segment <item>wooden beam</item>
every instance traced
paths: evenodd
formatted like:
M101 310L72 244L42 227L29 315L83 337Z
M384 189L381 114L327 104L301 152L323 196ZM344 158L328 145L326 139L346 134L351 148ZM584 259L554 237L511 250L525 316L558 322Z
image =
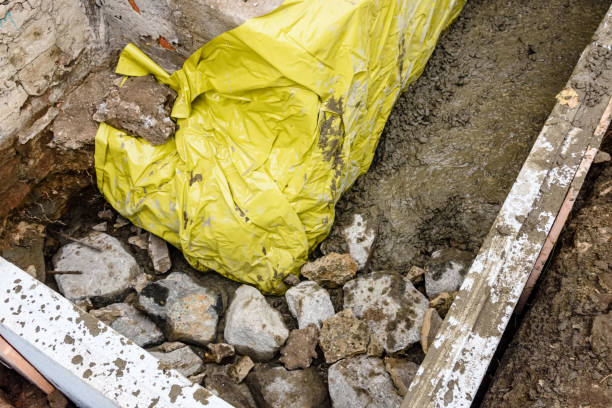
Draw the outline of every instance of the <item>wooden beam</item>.
M402 408L465 407L470 406L513 311L571 187L578 192L587 173L579 167L589 148L597 149L610 122L610 97L612 90L612 7L607 13L589 45L585 49L566 87L558 96L558 102L546 122L503 205L429 351L417 373L402 404Z

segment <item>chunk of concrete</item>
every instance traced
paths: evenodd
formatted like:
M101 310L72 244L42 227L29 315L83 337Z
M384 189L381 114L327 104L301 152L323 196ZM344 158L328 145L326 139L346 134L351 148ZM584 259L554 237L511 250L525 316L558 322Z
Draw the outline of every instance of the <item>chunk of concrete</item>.
M170 117L171 110L177 93L168 86L158 83L152 75L137 77L130 77L119 87L114 85L105 101L99 104L93 118L99 122L104 122L132 136L143 138L153 145L162 145L174 134L175 124Z
M400 395L405 396L411 383L419 368L419 365L408 360L387 356L384 360L384 365Z
M366 323L358 319L354 316L352 311L349 309L340 312L324 321L319 336L319 343L325 357L326 363L332 363L344 358L360 354L366 353L370 337L370 333Z
M241 383L255 365L249 356L242 356L236 363L232 365L228 368L227 373L232 380L237 383Z
M202 286L187 274L180 272L173 272L164 279L150 284L141 291L137 299L142 309L161 325L168 340L179 340L196 344L205 345L214 340L216 336L218 319L223 310L221 293L216 289Z
M355 259L360 270L366 266L370 258L376 234L375 230L370 226L368 221L364 220L360 214L354 214L353 223L345 228L343 232L346 241L348 245L350 255Z
M221 374L214 374L205 377L205 385L207 389L217 396L230 404L236 408L256 408L256 407L245 394L245 390L241 388L239 384L235 384L227 375ZM250 392L247 387L247 392Z
M168 249L167 242L153 234L149 234L148 248L148 252L153 264L154 269L158 274L163 274L169 271L171 267L171 261Z
M336 288L340 287L354 276L357 271L358 267L357 263L350 255L346 254L331 253L314 261L306 264L301 268L301 274L307 278L318 283L320 285L327 288Z
M473 260L474 256L471 252L461 251L454 248L446 248L433 253L425 268L425 287L427 295L431 300L443 292L453 292L459 290L465 276Z
M401 406L402 398L396 391L390 376L384 368L383 361L379 358L364 356L358 356L341 360L330 367L328 373L328 382L329 392L334 408L348 408L377 407L384 408Z
M311 281L304 281L286 291L285 296L290 312L297 320L300 329L306 328L309 324L313 324L320 329L322 321L334 315L334 309L328 292L316 283Z
M326 387L317 372L313 367L303 370L289 371L282 367L275 367L267 365L258 365L247 377L246 381L255 399L261 408L313 407L324 407L329 406Z
M443 321L438 314L437 310L434 308L429 308L426 312L423 320L423 324L421 330L421 346L424 353L427 354L430 346L433 342L437 333L441 326Z
M134 257L125 250L117 239L104 233L93 231L81 240L85 243L100 248L100 251L94 249L76 242L70 243L60 248L53 258L53 264L56 271L79 271L81 274L72 274L56 275L55 278L61 293L70 300L79 300L90 297L96 303L109 303L120 300L130 288L132 281L140 271L139 267Z
M145 315L127 303L115 303L100 309L90 311L90 314L98 318L108 324L113 329L127 337L140 347L148 347L160 343L164 341L164 336L161 330Z
M352 310L356 317L366 322L372 334L383 346L388 353L396 352L420 341L420 331L424 316L429 304L428 300L416 289L408 278L398 274L377 272L359 277L346 283L344 287L344 308Z
M316 347L318 342L318 330L312 323L310 325L302 329L297 329L290 332L289 337L285 345L281 350L281 356L280 360L287 369L291 370L299 368L308 368L311 364L312 360L317 357Z
M214 344L208 344L207 347L209 351L205 353L205 357L208 362L214 362L220 364L222 360L228 357L234 356L235 351L233 346L225 343L216 343Z
M149 352L159 360L159 368L161 369L176 370L186 377L192 376L202 372L204 368L204 364L201 358L188 346L185 346L169 352L157 351L151 351Z
M246 285L242 285L235 291L235 297L231 303L226 315L226 319L224 335L226 341L234 346L239 353L248 355L257 360L263 361L271 359L287 339L289 333L283 321L280 313L269 305L262 294L256 288Z

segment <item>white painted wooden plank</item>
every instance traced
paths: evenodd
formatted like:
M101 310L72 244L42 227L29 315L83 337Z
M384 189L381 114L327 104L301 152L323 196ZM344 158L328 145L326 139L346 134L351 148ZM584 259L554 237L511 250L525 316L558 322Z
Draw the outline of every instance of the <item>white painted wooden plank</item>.
M103 408L109 407L136 408L184 407L231 408L229 404L216 397L200 386L195 385L176 371L159 369L158 360L123 336L76 307L69 301L12 264L0 257L0 334L14 347L55 386L80 407Z
M573 180L579 190L586 175L576 172L588 147L599 147L604 130L610 124L610 117L605 115L612 91L612 6L597 31L591 44L585 49L566 89L576 93L577 104L561 102L556 105L543 128L501 209L430 349L410 387L402 406L406 408L447 407L470 407L526 282ZM593 90L609 90L597 100L597 95L587 95Z

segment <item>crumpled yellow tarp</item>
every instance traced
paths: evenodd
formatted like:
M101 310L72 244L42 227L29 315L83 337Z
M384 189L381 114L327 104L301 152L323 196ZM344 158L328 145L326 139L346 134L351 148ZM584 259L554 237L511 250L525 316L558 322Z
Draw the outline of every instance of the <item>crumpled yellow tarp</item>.
M281 279L289 273L298 274L309 253L328 234L334 220L334 205L360 174L367 171L389 113L401 90L422 72L442 30L457 16L466 0L288 0L270 14L249 20L244 24L213 39L187 59L182 69L170 75L133 45L125 47L115 71L128 76L152 75L179 93L171 113L179 126L174 138L163 146L152 146L143 139L133 137L102 123L96 136L95 159L98 187L112 206L133 223L157 235L182 250L189 263L199 270L212 269L231 279L255 285L265 293L278 294L287 289Z

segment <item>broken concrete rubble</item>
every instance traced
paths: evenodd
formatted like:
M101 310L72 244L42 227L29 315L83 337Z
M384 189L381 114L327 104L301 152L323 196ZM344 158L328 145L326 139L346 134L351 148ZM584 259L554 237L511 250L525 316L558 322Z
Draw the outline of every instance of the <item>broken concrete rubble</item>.
M297 320L300 329L306 328L308 325L313 324L320 329L322 321L334 315L334 309L331 300L327 291L314 282L310 281L304 281L286 291L285 296L290 312Z
M367 356L358 356L341 360L330 367L328 373L328 380L329 392L334 408L385 407L399 407L403 400L397 392L389 375L385 369L381 359Z
M311 280L326 288L335 288L340 287L354 276L358 269L358 265L350 255L346 254L331 253L313 262L306 263L301 269L301 274Z
M218 343L212 344L212 343L207 345L209 352L204 353L207 360L207 362L215 362L216 364L220 364L222 360L228 357L234 356L235 352L234 347L228 344L224 343Z
M324 384L316 370L312 367L304 370L299 370L289 371L282 367L276 367L265 365L259 365L248 375L246 380L254 396L260 407L267 408L308 407L325 407L329 406L327 395L327 391Z
M139 294L138 302L142 309L161 325L167 338L171 340L179 340L204 345L214 340L219 316L223 310L221 294L218 290L202 286L187 274L180 272L173 272L164 279L154 282L145 287Z
M318 342L318 331L315 325L311 324L302 329L296 329L291 331L285 345L281 350L281 357L279 360L287 369L292 370L299 368L308 368L311 364L312 360L317 357L316 347Z
M405 396L408 390L408 388L419 367L416 363L403 359L386 356L384 360L385 369L389 374L400 395Z
M387 352L395 352L420 341L420 330L425 312L428 308L429 302L412 284L408 278L398 274L377 272L367 275L361 276L344 284L344 307L351 310L356 317L366 322L372 334L383 346Z
M77 271L81 274L68 274L55 276L60 292L69 299L76 300L91 298L94 303L105 304L120 300L124 296L131 286L132 281L141 270L135 260L123 247L117 239L104 233L92 232L82 239L82 241L103 249L99 251L76 242L70 243L60 248L53 258L53 264L56 271Z
M226 341L234 346L238 352L248 355L257 360L270 360L287 339L289 333L278 311L268 305L263 295L254 287L243 285L236 290L234 298L227 312L224 335Z
M446 248L433 253L428 263L425 268L425 286L427 295L431 300L443 292L453 292L459 290L464 277L468 270L472 262L474 255L470 252L458 250L454 248Z
M149 347L164 341L164 336L160 329L145 315L130 305L125 303L116 303L90 312L91 315L98 318L115 330L122 334L141 347Z
M171 261L169 253L167 244L165 241L153 234L149 234L148 251L150 257L152 261L155 272L162 274L168 272L171 267Z
M190 347L183 345L183 347L167 352L152 350L149 352L158 359L160 368L165 369L171 369L179 371L181 374L187 377L195 375L201 372L204 368L204 364L202 360Z
M138 77L130 77L120 86L112 87L104 102L99 104L93 118L98 122L104 122L120 130L125 131L128 135L143 138L153 145L160 145L165 143L169 137L173 135L175 130L175 124L170 117L172 106L176 96L176 92L167 86L157 82L152 75Z
M429 308L426 312L423 320L423 324L421 330L421 336L420 340L422 349L425 354L427 354L429 347L433 342L437 333L441 326L443 322L435 308Z
M332 363L343 358L365 353L370 339L370 333L366 323L356 318L350 309L346 309L327 319L323 322L321 330L319 334L319 344L324 354L327 363Z
M232 365L228 368L227 373L236 383L241 383L255 365L249 356L242 356L236 363Z

